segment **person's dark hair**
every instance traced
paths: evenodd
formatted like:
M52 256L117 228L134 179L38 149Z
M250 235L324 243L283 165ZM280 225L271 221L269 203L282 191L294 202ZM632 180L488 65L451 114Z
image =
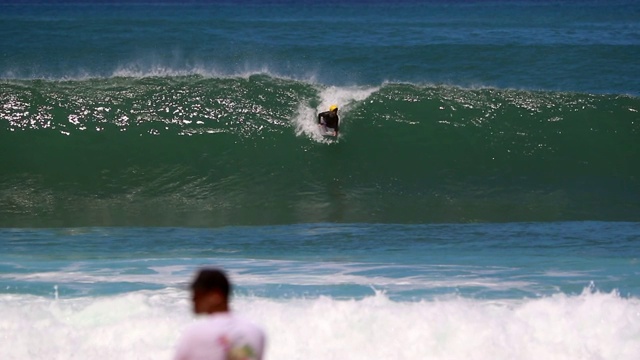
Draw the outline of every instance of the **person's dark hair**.
M201 268L191 285L191 289L195 291L203 291L205 292L219 290L227 299L231 291L231 285L224 271L213 268Z

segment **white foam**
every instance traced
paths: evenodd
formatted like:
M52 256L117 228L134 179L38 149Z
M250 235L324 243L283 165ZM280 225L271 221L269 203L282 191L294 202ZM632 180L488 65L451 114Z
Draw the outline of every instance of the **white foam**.
M197 63L178 66L172 65L167 65L162 62L146 60L137 60L119 66L112 72L110 77L144 78L153 77L176 77L196 75L206 78L248 78L254 75L265 75L276 78L295 81L300 81L310 83L316 83L316 74L311 72L295 74L284 73L264 64L257 64L245 63L244 65L227 68L212 64Z
M423 274L412 274L415 268L407 265L407 276L393 277L381 275L386 272L403 269L401 265L357 263L307 262L276 260L235 259L231 260L216 259L215 262L224 266L233 278L249 288L267 285L320 286L351 285L370 287L392 291L403 291L448 288L462 289L472 287L488 290L507 291L511 290L534 291L538 283L517 278L510 279L491 276L510 269L495 268L491 270L460 266L425 265L420 268ZM128 266L117 270L107 264L103 267L87 271L78 263L74 263L58 271L0 274L0 280L9 280L24 283L49 283L63 290L71 284L94 284L125 283L152 284L166 286L178 286L185 282L185 276L189 276L194 269L189 265L161 265L150 262L147 268L150 272L127 274ZM256 266L272 270L268 272L255 272L250 270ZM442 276L448 272L465 273L461 276Z
M559 295L535 300L503 301L474 300L456 297L434 301L408 302L392 301L382 293L360 300L338 300L326 297L311 299L276 299L241 297L234 299L233 309L265 327L268 335L267 359L434 359L598 359L635 360L640 352L640 300L636 298L622 298L616 293L601 293L588 289L578 296ZM170 359L180 331L193 319L187 293L176 288L160 291L143 291L110 297L63 299L46 298L23 295L0 295L0 336L3 340L0 357L4 359Z
M230 75L211 67L199 66L194 66L178 68L157 64L152 64L152 65L134 62L126 65L122 65L115 69L110 77L144 78L149 77L171 77L197 75L208 78L221 77L225 77ZM255 71L245 72L236 75L239 77L248 76L254 74L262 73L267 70L253 70Z
M379 90L379 87L365 87L361 86L341 87L330 86L321 90L320 95L320 102L316 108L313 107L308 104L300 104L293 121L295 125L297 136L305 136L318 142L328 142L328 140L324 139L321 131L317 123L317 113L327 110L333 104L338 104L340 111L341 127L348 118L348 114L354 104L367 98L373 93Z
M316 83L317 74L311 71L301 72L292 74L276 70L271 66L263 64L253 64L247 63L241 66L225 67L214 64L205 64L201 62L188 63L179 65L169 62L144 58L120 64L111 69L96 70L92 71L87 69L79 68L67 71L61 74L56 74L45 72L38 72L31 69L27 71L16 70L6 70L0 74L0 78L5 79L31 80L36 79L43 79L53 81L78 81L119 77L128 78L179 77L198 75L204 78L248 78L254 75L265 75L276 78L309 83Z

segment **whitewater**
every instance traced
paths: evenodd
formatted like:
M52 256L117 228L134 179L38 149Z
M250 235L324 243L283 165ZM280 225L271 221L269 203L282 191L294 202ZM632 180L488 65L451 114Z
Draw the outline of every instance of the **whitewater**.
M640 333L637 316L640 305L637 300L625 300L614 294L592 293L586 289L584 294L573 297L559 296L531 301L483 301L455 298L432 302L393 302L381 293L361 300L297 299L284 302L265 298L238 298L234 309L262 323L270 336L268 346L268 359L290 358L323 359L346 356L351 359L389 358L396 359L428 358L433 359L542 359L586 359L595 358L634 359L640 350L636 341ZM17 335L5 336L4 358L94 359L103 358L135 359L171 358L173 345L181 329L191 321L186 298L175 291L135 292L124 295L94 299L81 298L56 301L30 297L20 299L20 309L7 310L7 303L15 303L15 297L5 295L1 297L4 333Z

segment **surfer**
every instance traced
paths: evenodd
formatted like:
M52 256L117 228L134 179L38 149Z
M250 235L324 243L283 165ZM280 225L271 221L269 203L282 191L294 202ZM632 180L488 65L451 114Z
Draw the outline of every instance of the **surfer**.
M318 124L327 132L330 128L333 132L333 136L338 136L339 129L339 125L338 106L336 105L331 105L328 111L322 112L318 114Z

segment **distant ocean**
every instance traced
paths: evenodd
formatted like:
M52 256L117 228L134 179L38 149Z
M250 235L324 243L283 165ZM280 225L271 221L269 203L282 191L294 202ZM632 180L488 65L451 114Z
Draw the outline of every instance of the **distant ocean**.
M267 359L593 359L638 360L640 351L640 5L637 1L381 1L345 1L46 2L26 1L0 2L0 350L1 359L170 359L180 331L193 320L187 285L197 267L208 265L226 268L237 287L232 307L264 327L268 335ZM338 141L326 141L318 131L315 116L333 104L340 105L341 133Z

